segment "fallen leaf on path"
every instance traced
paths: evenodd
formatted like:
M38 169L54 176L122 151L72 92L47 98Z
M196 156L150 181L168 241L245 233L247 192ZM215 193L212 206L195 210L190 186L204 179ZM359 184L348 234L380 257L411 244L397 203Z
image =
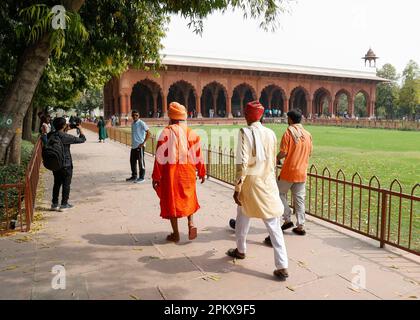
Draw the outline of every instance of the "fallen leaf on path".
M298 266L304 268L308 265L306 263L302 261L298 261Z
M391 266L390 267L390 268L394 269L398 269L400 268L394 265L393 265Z
M201 278L206 281L210 280L217 281L221 280L221 277L219 276L214 275L211 275L207 276Z
M141 248L135 248L131 250L135 251L143 251L143 249Z
M349 287L347 288L357 293L360 293L360 291L351 287Z
M28 236L24 236L24 237L16 239L14 239L15 242L20 243L32 241L32 238Z
M287 286L285 287L291 291L295 292L296 290L291 286Z
M4 269L0 270L1 272L6 271L14 270L20 267L16 265L12 265L10 266L9 266Z
M416 296L410 296L407 298L412 299L418 299L418 297Z
M135 300L140 300L140 298L134 295L130 295L131 298Z

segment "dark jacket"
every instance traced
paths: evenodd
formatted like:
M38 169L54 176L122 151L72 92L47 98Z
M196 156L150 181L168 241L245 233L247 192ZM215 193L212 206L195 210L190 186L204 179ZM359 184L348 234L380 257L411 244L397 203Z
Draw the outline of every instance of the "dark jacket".
M83 143L86 141L86 137L82 134L79 135L79 137L65 133L65 132L58 131L51 134L57 135L61 140L64 146L64 162L63 166L66 167L73 167L72 159L70 149L70 145L73 144L78 144Z

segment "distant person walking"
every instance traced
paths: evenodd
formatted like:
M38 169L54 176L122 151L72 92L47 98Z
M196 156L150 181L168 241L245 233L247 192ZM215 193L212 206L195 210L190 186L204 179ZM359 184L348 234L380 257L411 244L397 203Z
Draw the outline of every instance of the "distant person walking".
M193 215L200 207L197 199L196 188L196 175L201 179L201 183L205 182L206 171L204 161L202 158L200 138L195 132L188 127L186 122L187 114L185 107L173 101L169 106L168 115L170 119L169 125L165 127L160 136L158 141L152 177L153 181L153 187L160 199L161 217L170 220L173 232L167 236L167 241L178 242L180 238L178 227L178 218L187 217L188 221L189 239L192 240L197 237L197 229L194 225L193 220Z
M307 233L304 229L305 219L305 206L306 186L307 172L309 161L313 147L311 134L303 128L301 123L302 115L300 109L293 109L287 113L289 126L282 138L280 147L280 151L277 156L277 160L279 164L283 158L284 160L278 182L279 193L285 209L283 217L284 223L281 227L283 231L294 227L291 217L292 212L288 204L287 192L291 189L294 205L294 210L297 220L297 227L292 230L295 233L302 236ZM265 239L266 244L271 244L270 236Z
M106 128L106 124L104 119L103 116L100 116L100 118L97 124L98 130L99 140L100 144L102 142L104 143L106 138L108 138Z
M145 176L145 164L144 155L145 145L150 136L150 132L148 127L146 123L139 119L139 115L138 111L134 110L132 112L132 117L133 121L131 125L131 130L132 146L130 154L131 177L126 179L126 181L131 181L137 183L143 183ZM137 162L139 167L139 174L137 178Z
M275 133L262 125L260 121L264 112L264 108L257 100L247 104L244 111L245 116L248 126L241 129L238 139L235 191L233 197L235 202L238 206L235 231L237 248L228 250L227 255L237 259L246 259L246 238L249 231L251 218L257 218L262 219L272 239L274 250L274 257L276 269L273 274L282 280L288 278L288 257L282 231L281 232L279 218L284 209L277 189L275 171L276 146L277 142Z

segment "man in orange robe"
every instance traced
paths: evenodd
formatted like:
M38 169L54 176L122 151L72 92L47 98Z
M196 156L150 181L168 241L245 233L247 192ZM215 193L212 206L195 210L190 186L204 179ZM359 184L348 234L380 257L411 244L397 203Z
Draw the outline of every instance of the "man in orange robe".
M205 180L206 171L201 152L201 145L199 136L192 130L188 128L186 123L187 113L185 107L173 101L169 106L168 115L170 119L169 125L165 127L160 136L158 141L152 177L153 183L153 187L160 199L161 217L165 219L170 219L173 231L167 238L168 241L178 242L180 239L178 228L178 219L184 217L188 217L189 239L192 240L197 237L197 229L194 225L192 216L200 207L197 199L196 188L196 176L198 176L203 184Z

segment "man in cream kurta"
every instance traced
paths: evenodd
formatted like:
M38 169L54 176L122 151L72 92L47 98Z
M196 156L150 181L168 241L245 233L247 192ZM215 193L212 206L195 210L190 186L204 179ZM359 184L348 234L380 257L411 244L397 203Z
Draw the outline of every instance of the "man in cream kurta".
M263 126L260 122L264 109L257 100L248 104L245 109L245 117L249 126L240 130L238 141L238 146L236 158L237 163L235 192L234 199L238 206L235 232L236 236L237 248L228 251L228 255L238 259L244 259L246 252L246 239L250 226L250 218L259 218L263 220L269 232L273 244L276 269L274 275L284 280L287 276L288 260L286 248L279 220L284 210L278 191L275 173L276 151L277 140L274 132Z

